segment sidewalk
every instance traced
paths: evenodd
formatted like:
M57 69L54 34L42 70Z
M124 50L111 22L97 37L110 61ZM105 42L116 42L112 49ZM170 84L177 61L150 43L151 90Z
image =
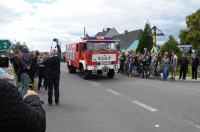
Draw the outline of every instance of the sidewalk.
M182 81L195 82L200 82L200 78L197 78L197 80L193 79L190 78L192 77L186 77L186 79L185 80L181 79L179 79L179 76L176 76L176 79L173 81ZM169 78L168 80L170 80Z

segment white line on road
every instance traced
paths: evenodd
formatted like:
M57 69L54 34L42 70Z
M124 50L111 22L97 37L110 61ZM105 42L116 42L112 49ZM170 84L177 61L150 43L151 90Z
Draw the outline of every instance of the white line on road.
M101 86L103 86L101 84L94 81L88 81L89 84L96 87Z
M154 112L158 111L158 110L152 107L140 102L135 100L136 101L133 101L131 102L141 107L146 109L147 110L152 111L150 112Z
M110 93L118 96L122 94L118 92L111 89L106 89L106 91L108 91Z
M196 124L193 123L193 122L185 120L182 121L198 129L200 129L200 126Z

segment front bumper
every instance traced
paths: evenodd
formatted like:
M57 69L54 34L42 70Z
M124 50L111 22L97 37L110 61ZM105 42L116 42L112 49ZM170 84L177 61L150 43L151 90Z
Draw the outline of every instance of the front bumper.
M112 65L99 65L91 66L87 66L87 70L92 71L102 70L106 69L111 70L109 69L114 69L116 71L120 70L119 69L119 64L114 64Z

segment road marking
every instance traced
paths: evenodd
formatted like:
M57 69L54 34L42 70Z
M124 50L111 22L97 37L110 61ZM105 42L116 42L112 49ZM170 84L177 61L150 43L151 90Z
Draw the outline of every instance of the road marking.
M118 96L122 94L118 92L111 89L106 89L106 91L108 91L110 93Z
M200 125L198 125L190 121L184 120L182 121L198 129L200 129Z
M96 87L101 86L103 86L101 84L94 81L88 81L89 84Z
M140 102L135 100L136 101L133 101L131 102L141 107L146 109L147 110L152 111L150 112L154 112L158 111L158 110L152 107Z
M157 127L155 128L159 128L161 126L157 124L153 126Z

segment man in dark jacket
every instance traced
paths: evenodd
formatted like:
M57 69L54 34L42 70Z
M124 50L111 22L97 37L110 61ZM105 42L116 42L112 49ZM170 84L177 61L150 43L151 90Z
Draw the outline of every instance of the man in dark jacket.
M55 96L55 102L57 106L59 103L59 89L60 73L60 68L61 54L61 50L59 44L56 45L57 49L58 50L54 49L50 52L50 57L46 59L45 63L46 75L45 75L47 80L48 92L48 101L49 105L52 105L52 101L53 91L54 88Z
M42 108L42 104L36 92L32 91L28 91L26 95L25 94L24 99L23 99L20 94L17 90L17 88L10 83L4 80L0 80L0 132L45 132L46 126L46 118L44 109Z
M45 70L45 66L46 56L43 54L39 57L38 62L38 78L39 76L38 85L38 91L40 91L40 87L42 87L42 80L44 80L43 83L44 88L45 86L45 90L47 90L47 84L46 80L45 76L46 78L45 73L46 73Z
M192 79L198 80L197 79L197 70L199 63L199 59L194 53L192 60Z
M21 57L21 53L20 49L16 49L14 52L14 56L11 60L12 63L14 68L15 73L17 76L17 81L20 82L21 80L21 73L22 65L20 55Z
M182 77L183 74L183 79L184 81L186 79L186 75L188 67L189 61L187 57L187 55L186 57L183 53L183 56L180 61L180 74L179 79L181 79Z
M21 73L21 78L22 88L21 93L23 97L28 90L29 88L30 75L31 61L31 54L28 50L27 48L23 48L22 50L21 59L22 66Z
M34 80L37 70L37 61L38 57L36 56L36 52L32 51L34 52L31 52L31 62L30 71L29 75L30 73L31 84L33 85L34 84Z

